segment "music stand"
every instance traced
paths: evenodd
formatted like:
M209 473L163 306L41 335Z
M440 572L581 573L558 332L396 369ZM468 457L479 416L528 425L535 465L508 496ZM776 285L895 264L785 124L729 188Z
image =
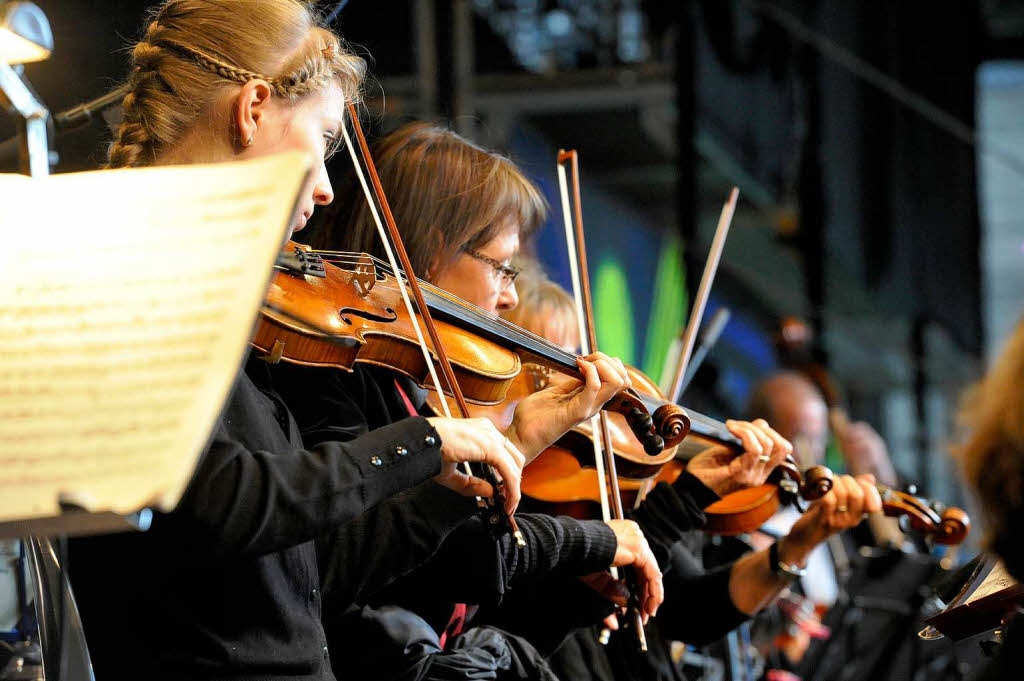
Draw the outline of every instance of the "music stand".
M36 624L38 633L43 674L45 679L93 679L91 664L79 615L71 588L61 563L59 547L47 535L96 532L117 525L139 527L138 520L106 518L76 513L61 518L0 523L0 537L22 537L34 588ZM43 12L31 2L0 2L0 104L17 116L20 145L20 171L31 176L49 176L51 161L48 140L49 112L31 87L22 77L20 64L47 58L53 49L52 32ZM21 605L24 613L31 604L24 601Z
M1001 628L1011 618L1024 608L1024 586L1008 575L998 559L987 555L978 565L955 597L945 609L925 620L927 626L918 636L929 641L945 636L954 641L960 641L990 630Z
M16 65L47 58L53 47L52 33L45 16L39 8L30 2L9 2L0 0L0 103L9 111L17 114L21 147L21 171L26 174L36 176L48 175L50 170L50 157L48 140L49 111L21 75L21 67Z

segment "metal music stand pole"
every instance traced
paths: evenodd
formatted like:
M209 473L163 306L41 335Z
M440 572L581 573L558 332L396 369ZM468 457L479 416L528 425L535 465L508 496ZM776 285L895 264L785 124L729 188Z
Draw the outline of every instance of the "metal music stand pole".
M50 175L50 151L48 141L49 112L32 89L22 78L16 69L21 69L0 61L0 104L17 114L19 120L20 144L20 170L25 174L37 177Z

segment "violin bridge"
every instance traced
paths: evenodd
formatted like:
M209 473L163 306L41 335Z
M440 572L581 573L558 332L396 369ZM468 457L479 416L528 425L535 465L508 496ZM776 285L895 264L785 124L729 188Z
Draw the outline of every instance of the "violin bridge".
M377 278L376 268L371 258L366 254L362 254L352 270L350 281L357 294L362 298L366 298L372 290L376 282Z

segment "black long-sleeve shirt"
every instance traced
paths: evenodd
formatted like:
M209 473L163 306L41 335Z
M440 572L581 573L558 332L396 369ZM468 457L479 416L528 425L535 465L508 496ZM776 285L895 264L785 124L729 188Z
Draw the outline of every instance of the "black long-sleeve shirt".
M321 617L321 578L313 540L347 523L399 491L434 477L440 470L440 437L424 418L407 418L345 442L330 441L305 450L292 415L275 390L264 363L249 359L186 492L172 513L156 514L149 532L73 540L70 571L98 679L333 679ZM402 560L390 560L379 570L367 573L367 580L385 585L403 566ZM374 552L405 551L403 547L377 546ZM441 540L421 534L423 546ZM405 557L415 564L422 556Z
M337 579L327 594L329 606L323 614L329 631L350 631L352 617L358 616L355 607L369 603L379 606L399 604L420 614L439 632L445 627L454 601L498 602L507 590L543 575L586 574L609 566L617 546L613 532L603 523L532 514L516 514L528 546L520 549L508 536L495 540L478 516L467 519L441 546L435 556L382 592L375 594L353 587L360 575L340 576L350 571L345 560L353 543L358 543L359 521L337 531L321 543L321 562ZM281 365L274 369L275 379L289 403L294 405L307 446L324 440L345 439L383 427L409 413L401 398L394 374L386 370L360 366L350 373ZM431 506L445 502L431 491L432 482L387 501L368 515L379 515L384 507L397 518L406 517L415 522L430 523L433 513ZM345 638L340 636L331 642L332 649L343 650L353 669L358 669L358 651L345 651ZM402 379L397 379L414 402L421 406L423 395ZM312 382L318 386L315 393L301 389ZM416 532L409 531L407 542L417 543Z
M414 522L431 524L434 511L441 511L447 520L457 513L442 510L445 504L456 503L465 521L443 544L438 554L411 575L404 589L398 584L389 593L422 591L419 585L424 585L432 601L497 599L515 580L550 572L596 571L608 566L614 557L616 542L613 532L603 523L532 514L517 514L517 520L528 544L525 548L516 547L510 536L495 539L479 518L469 511L471 502L460 497L457 502L438 492L436 483L426 483L388 501L369 515L379 515L385 509L394 516L395 523ZM388 369L357 365L352 373L291 365L278 365L272 369L276 385L295 413L305 443L312 447L321 442L352 439L388 426L408 416L409 410L399 391L405 392L414 409L422 407L426 394ZM360 520L321 542L323 564L330 564L342 595L337 602L367 603L369 595L365 590L352 590L350 585L359 575L341 575L348 571L344 559L361 532ZM443 579L442 574L455 563L466 578L457 580ZM416 532L408 531L401 539L415 542ZM393 537L378 537L382 542ZM314 384L317 390L305 389Z
M717 496L690 473L683 473L674 484L659 483L632 516L639 524L647 537L663 571L666 598L656 618L651 619L646 629L649 652L639 653L634 635L628 632L613 634L607 646L598 644L599 627L578 630L549 659L559 678L586 681L686 681L670 657L669 640L679 640L698 645L718 639L749 617L735 608L728 590L731 564L705 572L701 556L702 534L698 531L705 521L703 509L717 500Z

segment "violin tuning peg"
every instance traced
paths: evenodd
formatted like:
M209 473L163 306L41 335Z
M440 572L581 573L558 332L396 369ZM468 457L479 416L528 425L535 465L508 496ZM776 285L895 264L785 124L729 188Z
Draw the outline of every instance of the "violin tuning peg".
M665 442L663 438L656 434L652 434L643 439L644 451L651 456L655 456L661 453L665 447Z

